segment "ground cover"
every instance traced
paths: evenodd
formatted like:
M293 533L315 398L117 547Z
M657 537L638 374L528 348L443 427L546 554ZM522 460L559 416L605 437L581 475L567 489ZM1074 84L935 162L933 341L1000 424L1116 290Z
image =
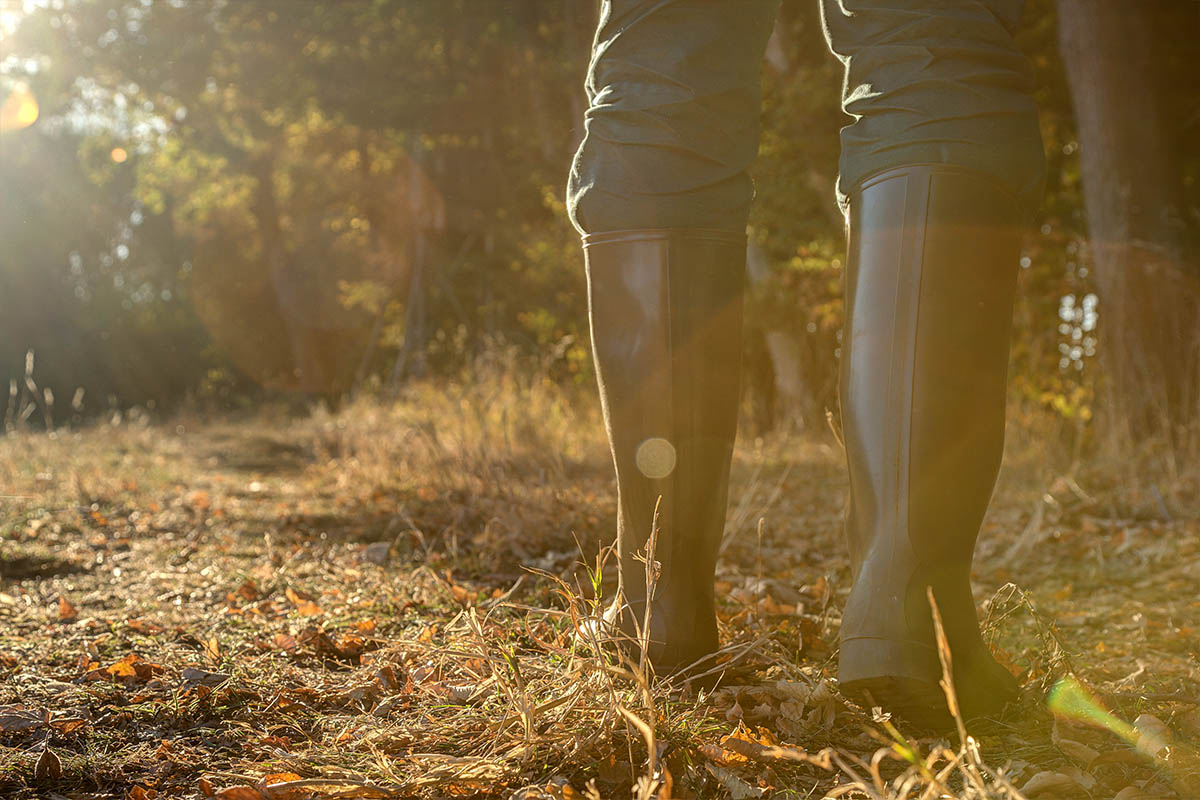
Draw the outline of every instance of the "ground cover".
M594 652L572 632L614 575L593 576L613 511L613 487L595 410L583 393L499 380L473 385L417 388L396 404L367 401L298 418L264 412L224 419L187 415L151 425L135 416L74 431L14 433L0 439L0 791L3 797L220 797L235 800L323 797L725 797L1184 798L1200 796L1200 665L1200 529L1189 474L1145 466L1136 452L1124 464L1063 464L1036 431L1016 429L976 563L977 590L993 646L1023 681L1026 699L1005 718L943 738L925 737L840 697L834 680L839 612L850 582L839 530L846 483L835 438L822 434L786 439L743 436L736 459L728 538L718 580L727 673L713 692L653 681Z

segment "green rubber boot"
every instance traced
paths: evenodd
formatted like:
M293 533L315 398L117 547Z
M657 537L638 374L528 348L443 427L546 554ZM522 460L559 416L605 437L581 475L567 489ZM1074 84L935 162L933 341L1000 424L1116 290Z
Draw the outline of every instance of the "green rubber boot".
M994 714L1017 694L1017 681L995 661L982 640L969 580L974 545L993 490L1003 448L1008 354L1019 250L1019 210L1015 199L986 176L940 164L891 170L869 179L851 195L849 241L840 400L851 487L846 529L855 578L842 621L839 678L841 688L920 726L942 728L952 723L939 681L942 676L927 590L932 587L952 653L953 679L965 718Z
M746 245L744 235L718 231L671 229L591 234L584 238L593 349L603 411L616 471L619 499L617 548L624 604L610 608L608 616L628 637L637 634L650 602L648 659L660 676L684 669L711 655L718 647L713 584L717 556L724 529L729 471L736 430L741 362L742 303ZM656 569L652 599L647 586L644 555L657 510Z

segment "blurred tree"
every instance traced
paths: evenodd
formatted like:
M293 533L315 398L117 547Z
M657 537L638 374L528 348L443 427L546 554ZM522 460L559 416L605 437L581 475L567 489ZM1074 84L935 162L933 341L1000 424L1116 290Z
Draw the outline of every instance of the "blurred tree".
M37 380L51 387L60 408L83 385L92 411L119 404L176 402L189 392L253 398L261 388L337 396L356 387L395 386L414 375L452 376L497 347L523 354L535 374L583 383L590 375L581 256L561 200L567 166L582 132L583 82L597 6L593 0L482 3L472 0L55 0L32 4L0 54L0 95L26 84L42 108L32 126L0 132L0 376L22 385L26 351L36 349ZM1153 0L1131 48L1096 33L1102 46L1079 47L1068 18L1062 45L1089 82L1075 86L1085 152L1081 164L1070 95L1059 58L1056 5L1092 13L1101 0L1030 0L1021 40L1034 65L1050 168L1045 206L1026 248L1012 373L1015 392L1079 427L1090 410L1095 289L1119 397L1143 399L1145 382L1174 386L1153 408L1187 408L1195 360L1168 351L1166 341L1181 342L1187 317L1182 278L1111 284L1117 257L1095 248L1096 275L1078 247L1083 227L1081 184L1088 189L1093 231L1120 231L1117 241L1150 243L1135 249L1148 277L1187 260L1195 219L1200 89L1190 75L1196 52L1193 5L1185 0ZM747 392L754 430L777 426L820 428L824 411L835 407L843 232L833 193L838 149L840 66L828 52L812 0L785 0L764 68L763 132L751 233ZM1179 213L1149 220L1143 211L1161 202ZM1124 323L1119 313L1154 308L1164 312Z
M1059 0L1059 32L1079 133L1083 191L1100 304L1101 356L1108 372L1110 424L1126 423L1136 438L1163 432L1175 436L1192 428L1200 416L1200 284L1195 245L1195 205L1189 206L1186 184L1194 182L1197 147L1185 145L1185 126L1196 127L1195 43L1200 36L1200 18L1195 3L1184 0L1145 0L1133 14L1122 0Z

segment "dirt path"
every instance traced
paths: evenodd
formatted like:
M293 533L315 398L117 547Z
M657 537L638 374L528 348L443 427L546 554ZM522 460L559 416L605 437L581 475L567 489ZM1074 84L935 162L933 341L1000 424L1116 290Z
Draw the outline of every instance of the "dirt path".
M613 509L606 457L589 418L553 394L468 403L466 390L389 409L360 404L336 416L168 427L106 426L55 437L22 433L0 439L0 794L6 797L446 797L630 797L631 784L654 768L660 797L817 797L869 777L871 755L891 742L885 725L840 698L832 681L839 612L849 581L839 530L845 482L833 446L793 442L743 443L735 469L730 541L719 575L722 629L735 668L713 695L659 687L648 693L575 644L567 608L585 608L589 582L580 560L594 561ZM1027 702L1007 719L972 732L979 750L938 752L939 741L910 739L881 761L879 797L919 796L896 788L918 752L937 763L911 785L927 787L945 765L945 797L1196 797L1200 709L1200 524L1159 495L1138 506L1101 487L1030 474L1018 459L1008 466L980 547L976 584L995 647L1024 681ZM1078 718L1052 721L1046 694L1069 673L1080 681L1074 695L1059 686L1057 703ZM1140 750L1121 726L1138 720ZM645 738L652 729L656 751L649 765ZM1153 735L1172 745L1154 756Z

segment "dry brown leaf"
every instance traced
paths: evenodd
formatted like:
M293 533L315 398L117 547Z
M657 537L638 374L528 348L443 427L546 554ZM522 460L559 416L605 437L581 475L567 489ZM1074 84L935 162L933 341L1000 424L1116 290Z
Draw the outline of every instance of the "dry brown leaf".
M218 686L230 679L231 675L224 673L211 672L195 668L187 668L182 671L181 676L185 683L195 685Z
M198 781L198 787L202 795L206 797L211 797L215 794L211 783L207 778L201 777Z
M137 679L138 674L133 662L128 655L127 657L109 666L105 671L109 676L120 679L122 678Z
M1062 752L1074 761L1086 768L1090 766L1100 754L1098 751L1080 742L1061 736L1059 720L1055 719L1051 732L1051 740Z
M289 772L271 774L264 777L258 784L261 792L271 800L302 800L313 795L312 786L307 787L301 786L289 787L285 784L303 780L302 776Z
M0 733L8 733L32 729L42 726L45 722L45 716L33 710L8 706L0 709Z
M1073 776L1061 772L1043 771L1035 774L1020 787L1020 792L1029 798L1040 797L1055 797L1057 792L1067 789L1077 789L1082 788Z
M219 642L215 636L209 638L200 640L200 644L203 652L215 661L219 661L221 657L221 647Z
M714 763L709 763L705 765L707 769L728 791L732 800L752 800L763 796L763 790L749 784L729 770Z
M393 692L399 690L401 685L397 678L391 665L384 664L378 671L376 675L376 682L386 691Z
M299 645L298 639L290 634L276 634L273 638L273 642L275 646L289 653L295 652Z
M1141 789L1132 785L1126 787L1117 793L1112 800L1153 800L1152 796L1148 794Z
M156 623L144 621L139 619L129 619L126 623L130 630L134 632L149 635L155 634L163 632L164 628Z
M76 732L88 724L88 720L80 718L72 717L70 718L58 719L52 720L50 724L53 729L63 734L68 734Z
M1153 715L1144 713L1138 716L1134 722L1134 727L1138 734L1137 745L1138 750L1153 757L1159 756L1169 745L1173 738L1172 733L1166 724Z
M83 677L84 681L111 680L118 681L128 684L136 682L149 680L165 671L165 667L159 664L146 661L136 654L132 653L107 667L101 667L89 662L89 669Z
M271 800L257 788L245 785L224 788L216 792L214 796L222 800Z
M126 793L126 800L153 800L157 795L157 790L153 789L148 789L140 785L135 785Z
M60 621L64 622L75 621L78 617L78 609L65 596L60 595L58 599L58 616Z
M261 779L260 783L267 786L274 784L285 783L295 781L302 780L302 776L295 773L287 772L270 774L265 776Z
M61 778L62 774L62 766L61 761L57 755L48 748L43 750L39 758L35 767L35 778L39 780L57 780Z

